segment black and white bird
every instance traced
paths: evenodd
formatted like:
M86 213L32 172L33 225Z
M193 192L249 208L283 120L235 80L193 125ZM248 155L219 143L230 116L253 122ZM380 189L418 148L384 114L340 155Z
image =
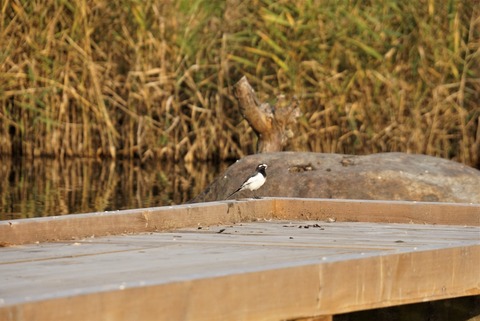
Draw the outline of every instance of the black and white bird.
M245 180L241 186L227 197L227 199L234 195L236 193L247 189L253 192L261 187L265 183L266 179L266 170L268 166L265 164L259 164L256 168L255 173L253 174ZM254 193L253 194L255 198L257 198Z

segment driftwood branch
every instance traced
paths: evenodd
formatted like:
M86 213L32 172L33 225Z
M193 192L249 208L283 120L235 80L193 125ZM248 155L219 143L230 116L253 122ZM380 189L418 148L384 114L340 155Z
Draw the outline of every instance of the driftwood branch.
M274 107L268 103L260 103L256 95L254 90L249 83L245 76L239 80L235 86L235 93L239 103L240 112L247 121L258 136L257 152L260 153L282 151L286 145L288 140L292 135L288 129L289 125L295 123L297 118L301 115L298 101L295 97L292 101L287 102L285 96L278 96Z

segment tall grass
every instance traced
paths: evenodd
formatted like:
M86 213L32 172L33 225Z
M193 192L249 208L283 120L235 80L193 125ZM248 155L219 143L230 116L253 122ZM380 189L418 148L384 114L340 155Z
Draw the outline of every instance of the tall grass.
M203 163L185 164L170 162L150 162L142 164L139 160L101 160L86 158L69 158L61 159L41 158L14 160L9 157L0 158L0 220L80 213L171 205L184 203L196 196L222 171L226 169L227 163L222 163L218 167L207 166Z
M107 1L103 0L4 0L0 12L0 154L22 154L29 157L44 155L59 157L72 156L128 157L195 160L220 160L239 157L254 152L254 134L238 112L232 86L245 73L263 101L282 93L299 96L304 115L294 131L299 134L291 140L289 149L358 154L386 151L399 151L435 155L480 167L480 9L476 0L427 0L400 2L392 0L350 1L229 0L225 1L190 0L168 1L138 0Z

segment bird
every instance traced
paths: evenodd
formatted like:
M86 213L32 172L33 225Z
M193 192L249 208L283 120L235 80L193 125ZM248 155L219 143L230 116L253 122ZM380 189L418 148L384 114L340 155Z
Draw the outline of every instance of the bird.
M241 186L227 197L227 199L234 195L234 194L243 190L248 190L252 191L255 198L259 198L255 195L254 191L260 188L265 183L267 174L266 175L267 164L259 164L256 168L255 173L254 173L245 180Z

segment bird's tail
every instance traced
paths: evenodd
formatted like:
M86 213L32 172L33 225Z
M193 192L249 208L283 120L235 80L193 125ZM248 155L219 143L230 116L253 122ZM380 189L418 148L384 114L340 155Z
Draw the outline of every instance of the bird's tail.
M228 199L236 193L240 191L241 189L241 187L239 188L229 195L226 199L227 200Z

